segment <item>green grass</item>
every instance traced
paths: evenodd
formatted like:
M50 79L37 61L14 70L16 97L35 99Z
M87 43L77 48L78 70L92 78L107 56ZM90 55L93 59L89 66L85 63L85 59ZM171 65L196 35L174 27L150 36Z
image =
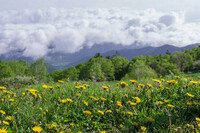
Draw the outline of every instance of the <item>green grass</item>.
M50 83L45 85L52 86L54 89L44 88L41 86L44 84L33 85L20 89L10 88L6 88L11 94L7 94L2 90L0 90L0 94L1 98L0 103L0 110L4 110L6 114L0 113L0 121L1 119L0 129L4 127L10 132L33 132L32 128L39 125L44 130L41 132L59 132L63 131L68 132L98 132L102 131L113 132L142 132L141 125L147 128L145 132L168 132L177 130L192 132L195 130L199 130L198 125L195 118L200 117L200 109L199 105L200 97L200 81L192 85L189 79L186 80L182 77L176 79L175 76L170 76L164 81L160 80L162 86L158 83L153 81L152 79L139 81L133 85L129 80L125 82L129 84L125 88L121 87L119 81L113 82L85 82L81 81L78 86L75 82L66 81L63 83ZM174 79L178 84L170 84L166 82ZM36 94L30 92L25 89L33 89L37 90ZM62 100L66 100L67 98L73 100L62 104ZM84 85L87 84L84 90L76 87ZM86 110L90 111L91 115L83 114ZM104 90L101 86L108 86L108 91ZM9 120L5 116L13 116L13 119ZM147 83L153 84L153 88L148 87ZM3 124L3 120L9 122L9 125ZM116 105L121 101L122 108ZM187 93L194 95L194 97L187 96ZM162 101L162 105L158 105L158 101ZM168 106L169 103L174 106L173 108ZM137 98L132 97L139 97L140 102L136 100ZM130 103L135 103L139 102L135 105L130 105ZM97 111L103 111L104 114L101 114ZM138 84L143 84L146 86L142 87ZM186 124L190 124L191 126L187 128ZM105 102L100 98L106 98ZM84 103L84 101L88 103L88 107ZM14 99L14 101L9 101L9 99ZM111 109L111 113L106 111ZM82 95L79 97L76 95L78 94ZM166 87L170 88L168 91ZM57 87L58 84L61 87ZM95 98L91 98L92 95ZM170 100L167 102L163 101Z

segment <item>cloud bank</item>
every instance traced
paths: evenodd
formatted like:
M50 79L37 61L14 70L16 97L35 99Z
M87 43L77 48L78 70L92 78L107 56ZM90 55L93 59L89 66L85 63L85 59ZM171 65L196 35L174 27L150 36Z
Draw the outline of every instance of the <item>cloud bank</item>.
M125 45L131 45L138 42L144 46L148 45L155 46L159 46L165 44L170 44L178 46L183 46L189 44L200 42L199 32L200 34L200 23L188 22L185 21L184 12L161 12L151 9L140 11L136 11L129 9L116 8L114 9L69 9L71 10L63 9L50 8L45 10L36 10L6 11L0 12L0 55L8 54L15 51L22 51L23 56L36 58L45 56L50 52L72 53L78 51L84 47L90 47L95 44L100 44L108 42Z

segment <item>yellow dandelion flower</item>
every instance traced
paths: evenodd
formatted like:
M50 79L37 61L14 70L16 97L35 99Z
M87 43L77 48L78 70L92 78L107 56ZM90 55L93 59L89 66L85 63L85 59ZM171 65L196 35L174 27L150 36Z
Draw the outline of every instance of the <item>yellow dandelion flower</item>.
M105 129L104 131L100 131L100 133L106 133Z
M168 100L164 100L165 103L168 103L170 101Z
M71 128L72 127L75 125L72 121L70 124Z
M132 116L134 114L131 112L127 112L127 114Z
M59 126L55 123L54 122L51 126L54 128L58 127Z
M144 87L146 85L142 84L139 84L139 86Z
M130 105L133 106L137 105L137 103L135 103L131 102Z
M78 93L74 95L77 97L80 97L82 95Z
M43 88L47 89L49 87L46 85L42 85Z
M158 87L161 88L164 86L161 84L159 84Z
M138 82L135 80L130 80L130 82L133 84Z
M189 85L191 86L197 84L199 82L194 81L190 81Z
M194 95L187 93L186 94L186 95L193 98L194 96Z
M6 129L2 128L1 130L0 128L0 133L8 133L8 131Z
M63 83L65 81L59 80L58 81L59 83Z
M120 112L119 111L119 109L116 109L116 113Z
M32 89L26 89L27 92L40 92L38 90Z
M106 99L102 97L101 96L101 100L104 102Z
M161 105L165 102L159 101L157 101L158 106L159 105Z
M86 87L90 85L84 84L82 85Z
M104 115L104 112L99 110L98 109L98 113Z
M12 121L14 118L14 116L6 116L5 119L6 120Z
M82 102L85 104L83 105L88 106L88 102L84 101Z
M168 108L169 107L173 108L176 107L170 104L168 104Z
M80 89L85 89L85 88L84 84L83 86L79 86Z
M197 117L195 118L197 122L200 122L200 118Z
M188 129L191 125L190 124L186 124L186 126Z
M99 98L94 98L94 101L98 102Z
M151 84L147 83L147 85L149 88L153 88L153 86Z
M76 89L79 89L81 87L79 86L75 86Z
M141 130L144 132L145 132L147 128L143 126L141 126Z
M12 94L10 91L4 90L2 91L7 94Z
M125 82L121 82L120 84L123 89L125 87L129 85Z
M171 84L175 85L179 82L175 80L171 80L166 82L169 84Z
M92 113L89 111L87 110L82 112L87 115L91 115Z
M55 88L52 86L48 86L49 89L52 90Z
M164 82L165 80L166 79L162 79L160 80Z
M130 99L127 103L128 104L132 103L131 102Z
M7 88L3 86L0 86L0 90L3 90Z
M60 101L64 104L68 102L66 101L68 100L64 99Z
M73 102L73 100L68 98L66 100L69 102Z
M107 91L110 89L106 86L102 86L103 89Z
M140 103L141 101L139 97L135 97L136 101L136 103Z
M34 92L30 92L32 96L33 95L35 97L37 97L37 94Z
M158 83L161 84L161 81L157 79L153 79L153 81Z
M95 99L95 97L91 96L90 95L90 99Z
M40 126L36 126L31 129L35 132L39 132L43 131L43 127L42 129Z
M4 126L5 125L9 125L9 122L5 121L3 121Z
M120 123L119 128L123 128L123 125L121 124Z
M117 106L119 107L123 107L123 106L120 101L117 101Z
M188 102L187 101L187 105L190 106L193 104Z
M125 93L124 97L128 98L128 95L126 94Z
M5 111L1 110L0 109L0 113L5 115L6 114Z
M110 110L105 111L108 113L112 113L112 111Z
M14 101L14 99L9 99L9 101Z

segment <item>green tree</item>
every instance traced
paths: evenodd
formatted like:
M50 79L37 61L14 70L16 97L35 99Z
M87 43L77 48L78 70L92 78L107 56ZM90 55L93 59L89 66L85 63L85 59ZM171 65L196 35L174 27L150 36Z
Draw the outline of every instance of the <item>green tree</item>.
M75 67L71 66L68 68L68 76L70 80L74 80L74 81L78 80L79 76L79 72Z
M27 74L28 68L29 70L30 64L29 63L23 60L18 60L20 61L14 60L10 60L12 61L8 61L8 63L12 70L16 76L26 76Z
M97 63L93 63L90 67L89 72L90 79L94 81L94 80L97 81L101 81L103 77L101 68L101 64Z
M89 64L86 62L87 63L83 63L76 65L75 69L76 68L79 74L79 80L88 80L89 79L88 66L85 64Z
M103 59L102 63L101 64L101 69L103 73L103 80L105 80L110 81L115 79L114 72L115 74L115 69L114 65L110 59Z
M0 79L10 77L14 77L15 75L8 63L8 62L1 60L0 65Z
M63 80L68 78L68 72L65 68L64 70L57 70L51 73L50 75L53 79L56 83L58 80Z
M192 68L192 65L193 63L191 55L187 54L183 52L175 52L173 56L172 54L172 59L171 59L174 64L176 64L180 72L181 70L181 72L186 71L190 69L188 68Z
M29 74L30 76L34 76L37 80L42 81L47 81L47 75L48 77L47 68L48 67L45 62L44 59L39 59L41 60L38 60L32 63L29 69Z
M80 79L88 80L89 79L98 81L105 80L109 80L109 81L114 79L114 65L113 65L111 60L109 59L105 59L99 56L100 57L94 57L90 58L90 59L87 63L86 62L84 66L81 66L81 70L79 75ZM80 69L80 66L79 67Z
M112 58L112 62L114 66L115 70L115 74L114 75L116 80L121 80L122 76L123 78L127 72L129 61L127 58L119 56L116 56Z
M129 63L128 72L125 76L125 79L134 79L149 78L153 78L157 76L155 71L150 67L146 65L144 60L137 59L139 60L134 60L135 62L132 61Z

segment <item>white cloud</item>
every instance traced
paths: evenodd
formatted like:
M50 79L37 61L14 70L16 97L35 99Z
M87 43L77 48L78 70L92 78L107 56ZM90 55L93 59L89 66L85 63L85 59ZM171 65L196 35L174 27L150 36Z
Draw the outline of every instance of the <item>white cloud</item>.
M200 23L185 22L184 13L182 12L159 12L154 9L150 9L141 11L136 11L129 9L123 9L119 8L111 9L69 9L71 10L63 9L50 8L46 10L34 10L8 11L0 12L0 55L19 50L23 51L23 56L41 57L46 55L50 52L72 53L81 49L85 46L91 46L94 44L100 44L106 42L111 42L117 44L130 45L137 41L139 44L157 46L165 44L170 44L178 46L182 46L193 43L200 42L199 34L200 32Z

